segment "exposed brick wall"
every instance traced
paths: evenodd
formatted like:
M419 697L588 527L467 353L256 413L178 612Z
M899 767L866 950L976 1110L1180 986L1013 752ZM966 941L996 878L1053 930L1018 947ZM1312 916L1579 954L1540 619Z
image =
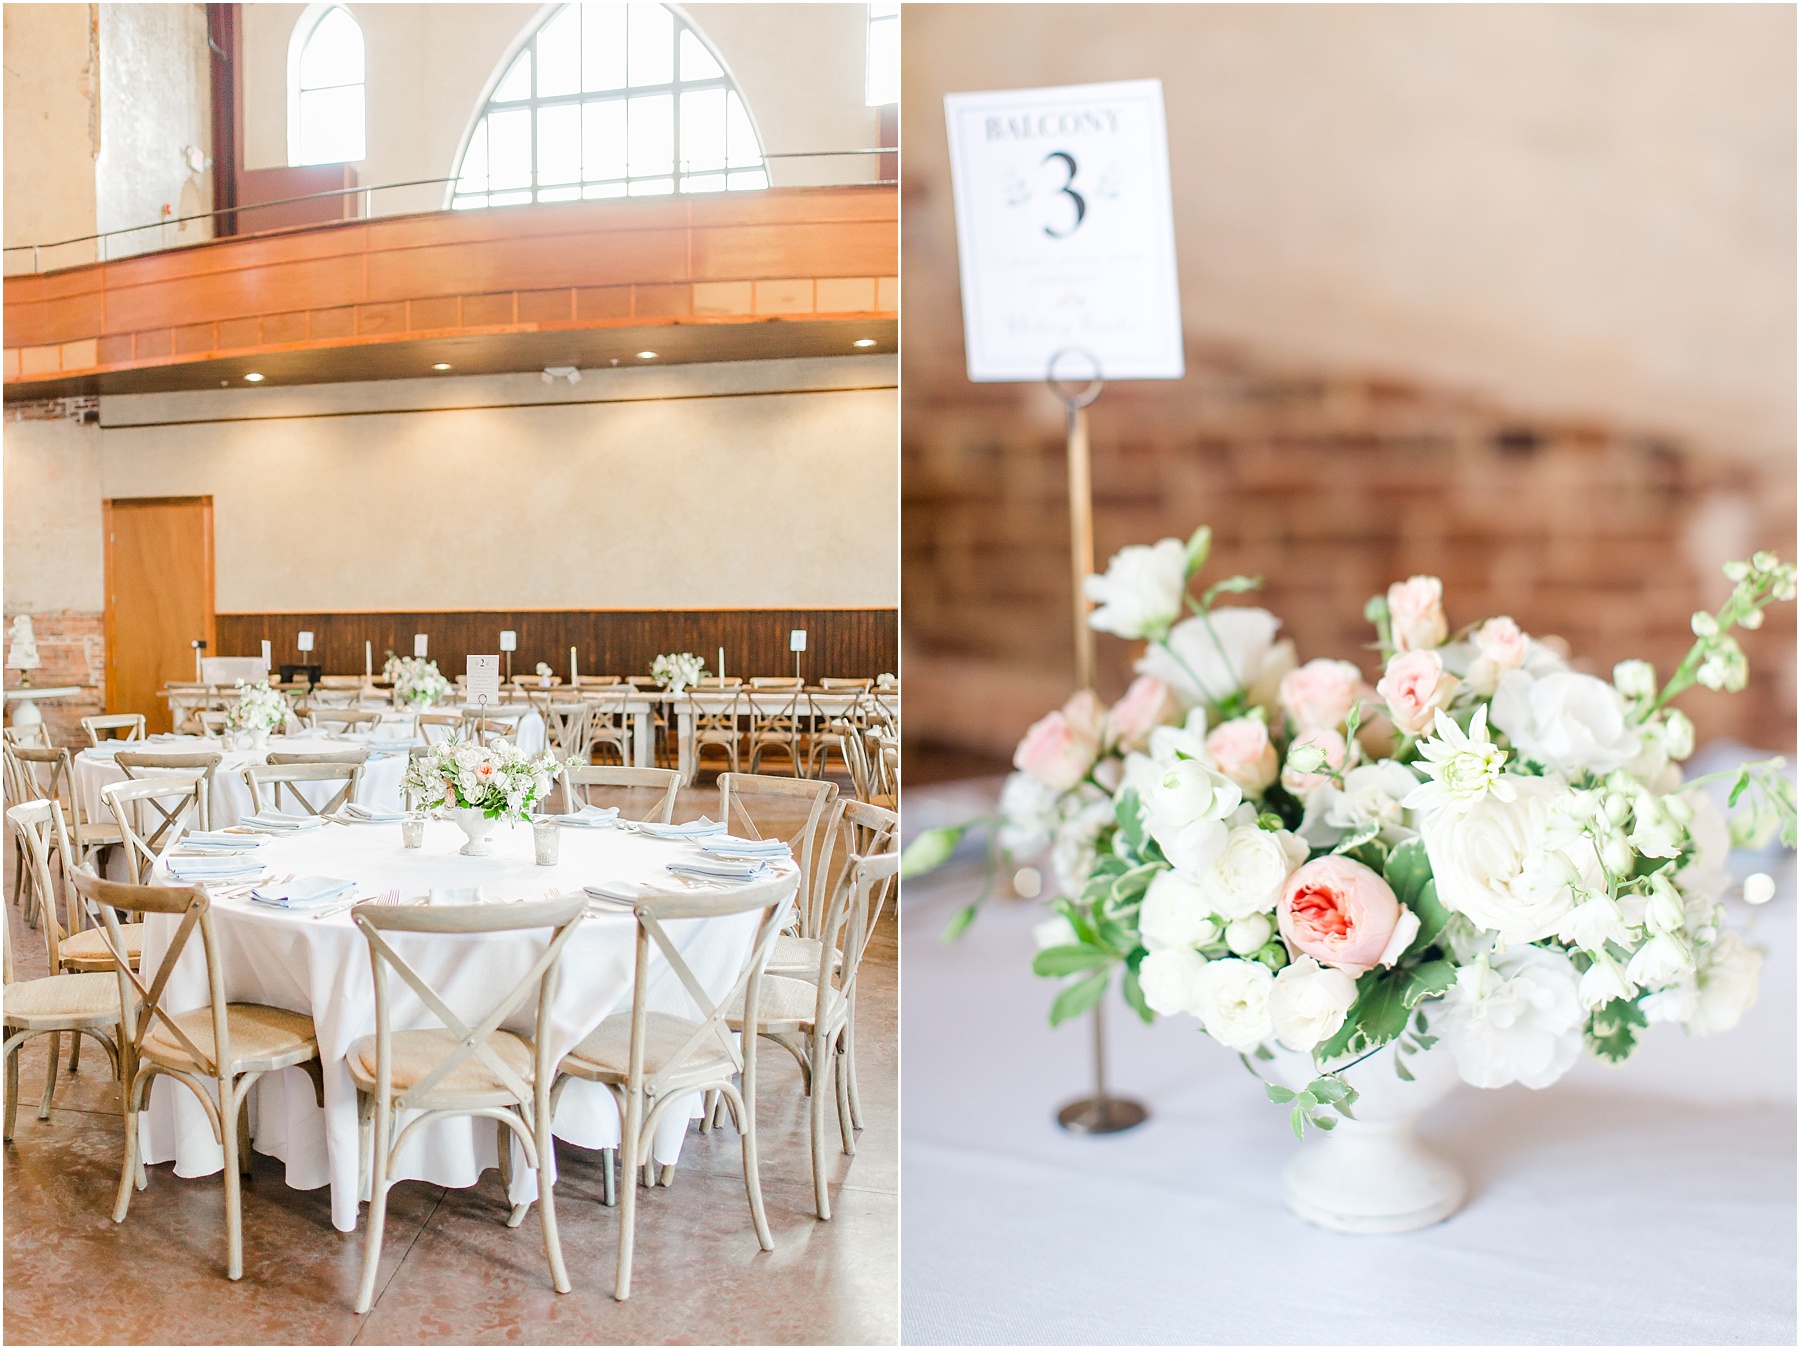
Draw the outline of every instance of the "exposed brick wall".
M97 423L99 414L98 398L93 396L75 396L63 398L20 400L6 404L6 420L11 422L30 421L52 421L68 419Z
M1186 379L1110 386L1092 412L1097 564L1121 546L1213 525L1216 540L1210 580L1238 571L1265 578L1259 602L1281 616L1302 660L1322 655L1354 659L1375 674L1362 604L1392 581L1421 571L1442 576L1452 626L1506 612L1532 633L1565 637L1581 667L1602 674L1628 655L1650 659L1666 675L1688 647L1688 614L1724 597L1717 562L1761 546L1794 557L1793 473L1731 462L1620 429L1529 420L1452 392L1322 374L1277 372L1215 350L1191 354ZM1002 753L1070 680L1067 486L1060 410L1042 386L970 385L935 356L904 370L903 611L909 734L919 745ZM1751 660L1751 688L1736 697L1697 690L1682 701L1704 738L1727 735L1778 750L1794 744L1795 607L1783 605L1759 632L1740 635ZM1133 645L1099 636L1101 694L1115 697L1128 678Z
M38 703L54 744L81 747L87 743L79 718L104 712L104 621L101 613L33 612L31 616L41 667L30 673L33 686L80 685L84 691L78 696ZM9 634L14 615L9 611L3 616L7 631L0 634L0 647L10 652ZM5 669L5 688L19 687L21 671ZM9 720L13 704L7 704Z

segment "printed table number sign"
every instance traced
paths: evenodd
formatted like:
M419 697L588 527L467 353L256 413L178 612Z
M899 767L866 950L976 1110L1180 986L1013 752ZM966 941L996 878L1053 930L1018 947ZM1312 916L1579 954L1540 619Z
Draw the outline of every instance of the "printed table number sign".
M499 702L500 677L500 657L496 655L468 655L466 664L467 702L477 703L484 697L490 706Z
M1180 379L1184 367L1162 83L1152 80L945 96L960 265L968 375L975 382L1043 380L1052 357L1067 349L1091 354L1105 379ZM1087 361L1071 359L1058 364L1058 374L1081 380L1095 373Z

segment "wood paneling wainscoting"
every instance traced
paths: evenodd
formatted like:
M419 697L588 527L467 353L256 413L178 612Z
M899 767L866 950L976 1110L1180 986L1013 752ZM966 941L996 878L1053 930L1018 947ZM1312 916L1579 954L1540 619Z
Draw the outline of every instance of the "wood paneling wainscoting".
M301 630L315 634L311 660L330 674L358 674L364 669L365 642L371 643L377 673L388 650L410 656L415 633L427 634L429 654L450 679L463 672L468 654L497 654L501 630L519 634L512 664L514 674L530 674L541 660L567 679L570 647L577 647L580 674L647 674L656 655L689 650L701 656L711 672L723 645L728 675L790 675L794 667L788 633L799 627L809 632L801 671L810 681L819 677L869 677L898 672L897 608L874 609L611 611L481 611L418 613L217 614L215 655L259 655L263 639L272 642L274 665L302 662L295 640Z

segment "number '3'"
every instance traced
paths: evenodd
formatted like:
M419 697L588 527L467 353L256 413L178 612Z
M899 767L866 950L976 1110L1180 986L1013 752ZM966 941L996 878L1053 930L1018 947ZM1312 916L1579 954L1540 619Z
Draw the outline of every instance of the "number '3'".
M1044 232L1052 238L1068 238L1080 227L1085 217L1086 205L1084 197L1072 187L1078 170L1075 158L1067 151L1056 151L1047 155L1042 163L1047 165L1054 160L1059 160L1065 165L1067 170L1064 183L1055 190L1057 194L1066 195L1073 203L1075 218L1066 230L1059 231L1048 225L1044 225Z

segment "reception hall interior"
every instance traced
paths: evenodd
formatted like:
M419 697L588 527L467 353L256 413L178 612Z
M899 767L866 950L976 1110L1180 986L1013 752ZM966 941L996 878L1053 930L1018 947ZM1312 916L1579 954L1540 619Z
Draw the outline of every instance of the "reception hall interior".
M5 1323L16 1342L893 1343L898 1334L897 843L899 781L897 23L893 4L254 4L5 5Z
M1233 970L1252 991L1320 968L1294 953L1287 915L1226 909L1227 881L1138 846L1126 802L1185 779L1136 777L1127 747L1177 774L1213 764L1257 833L1368 859L1349 817L1397 857L1419 816L1331 816L1353 789L1283 763L1276 740L1310 725L1296 689L1323 673L1381 717L1397 594L1439 594L1452 644L1501 615L1608 706L1635 680L1670 680L1750 564L1795 561L1795 12L1759 6L1157 5L909 5L904 12L903 648L907 682L903 1336L911 1343L1015 1342L1320 1344L1788 1343L1794 1338L1795 855L1766 829L1744 828L1705 901L1760 954L1760 990L1730 1034L1652 1023L1623 1064L1571 1034L1558 1083L1463 1084L1420 1118L1419 1134L1466 1187L1460 1212L1400 1236L1325 1230L1293 1200L1304 1158L1329 1154L1279 1069L1281 1046L1207 976ZM978 383L965 363L1001 287L969 276L1002 234L971 164L958 95L1035 153L1006 188L1073 240L1100 228L1121 180L1100 131L1122 81L1161 81L1185 370L1181 377L1107 380L1090 406L1093 561L1095 603L1098 708L1081 693L1071 633L1070 441L1064 404L1040 378ZM1726 807L1735 764L1795 754L1795 608L1777 602L1735 633L1748 673L1673 698L1693 730L1682 772ZM1146 1122L1102 1138L1058 1128L1058 1111L1095 1095L1144 1107ZM1344 1079L1362 1089L1402 1083L1404 1040ZM1490 728L1511 772L1530 741L1496 696ZM1223 661L1242 665L1243 700L1194 692ZM1092 1005L1103 1011L1107 1091L1097 1094ZM1320 774L1359 734L1340 711ZM1168 865L1136 906L1128 867ZM1357 1126L1321 1106L1333 1148Z

